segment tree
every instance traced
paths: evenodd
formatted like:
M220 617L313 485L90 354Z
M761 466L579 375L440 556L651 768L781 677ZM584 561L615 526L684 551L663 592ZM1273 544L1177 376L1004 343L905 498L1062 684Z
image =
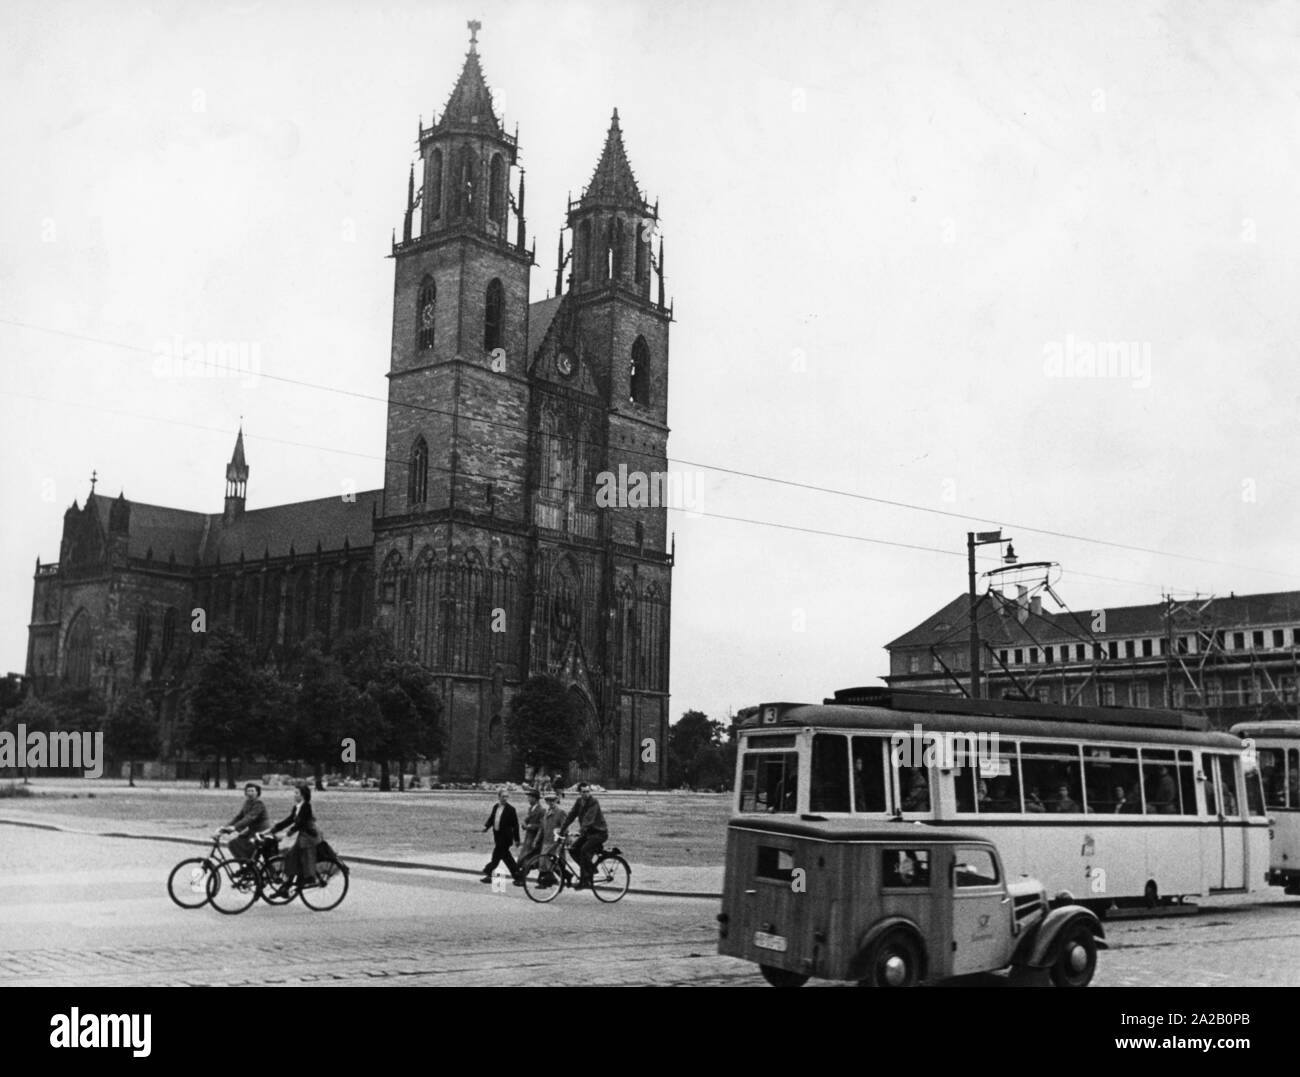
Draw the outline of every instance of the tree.
M128 762L129 786L134 786L134 760L155 756L159 749L159 723L154 708L143 691L137 687L125 692L116 702L106 723L106 751L111 759Z
M29 696L26 700L0 715L0 731L9 732L17 735L19 725L23 725L25 733L36 731L48 733L58 729L58 715L54 707L46 700ZM29 784L27 769L24 765L22 772L24 784Z
M337 656L322 649L318 640L313 639L298 650L290 667L285 688L292 693L291 702L292 721L286 730L284 755L291 754L312 764L316 789L322 790L324 765L338 759L342 740L360 709L360 692L349 681Z
M0 715L0 729L15 732L21 723L27 733L35 732L52 733L58 731L93 732L102 728L105 721L105 704L94 688L62 688L39 699L29 695L24 701ZM24 783L28 781L27 769L23 768Z
M585 754L578 717L569 694L561 683L550 677L539 675L531 678L523 685L515 696L505 720L507 740L523 765L548 771L565 769L569 762Z
M218 781L221 757L225 757L227 764L227 788L235 789L234 758L255 748L265 739L264 728L259 728L259 719L266 716L265 703L269 679L255 668L251 652L244 639L227 628L217 627L210 632L200 653L191 667L186 696L186 707L189 718L188 745L193 751L215 755L218 763Z
M391 791L389 769L393 759L399 762L399 792L404 788L403 773L407 761L438 756L443 749L442 704L432 674L417 662L397 656L390 637L380 629L364 629L343 638L336 649L343 675L357 692L357 740L361 756L381 764L380 790Z
M722 739L727 727L723 723L710 719L702 712L693 710L684 713L677 723L670 725L668 739L667 780L670 787L713 788L726 787L731 773L727 766L728 753Z

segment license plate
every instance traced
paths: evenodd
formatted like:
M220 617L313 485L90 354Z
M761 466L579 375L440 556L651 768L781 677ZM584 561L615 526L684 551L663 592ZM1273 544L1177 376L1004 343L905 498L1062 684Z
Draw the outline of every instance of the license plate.
M787 949L787 941L785 937L763 932L755 932L754 945L762 949L784 953Z

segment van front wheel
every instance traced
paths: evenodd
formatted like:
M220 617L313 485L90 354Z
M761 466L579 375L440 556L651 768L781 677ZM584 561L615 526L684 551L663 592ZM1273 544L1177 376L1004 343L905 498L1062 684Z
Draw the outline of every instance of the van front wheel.
M795 988L802 987L809 979L808 975L798 973L766 965L760 965L760 970L764 978L771 986L781 988Z
M1095 938L1087 925L1078 924L1069 929L1057 958L1051 967L1050 974L1053 984L1058 987L1086 987L1092 980L1096 965L1097 951Z
M870 987L914 987L920 978L920 952L912 938L898 930L886 935L872 946L866 965L867 976L858 985Z

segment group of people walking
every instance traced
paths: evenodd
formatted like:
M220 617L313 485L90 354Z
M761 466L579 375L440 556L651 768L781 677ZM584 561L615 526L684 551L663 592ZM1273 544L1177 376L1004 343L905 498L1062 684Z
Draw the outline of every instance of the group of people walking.
M507 789L502 788L483 829L492 832L494 841L492 858L485 867L481 882L490 883L497 866L503 864L512 877L516 886L522 886L524 877L536 859L539 874L538 889L546 889L556 884L555 861L561 856L560 845L574 821L578 823L578 836L571 847L572 854L580 869L579 889L591 887L595 860L608 838L608 829L599 803L592 794L590 784L583 782L578 785L578 798L567 814L559 806L559 795L553 790L542 791L534 787L526 789L529 806L523 821L522 835L517 811L509 802ZM512 849L519 845L519 860L512 855Z

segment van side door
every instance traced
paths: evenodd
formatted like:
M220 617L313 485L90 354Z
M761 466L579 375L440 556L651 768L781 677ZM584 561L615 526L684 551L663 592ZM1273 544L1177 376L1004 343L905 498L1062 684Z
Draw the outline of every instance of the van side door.
M1011 908L998 860L992 849L986 846L970 845L957 847L951 871L951 891L953 907L953 954L952 975L963 975L1002 968L1009 958Z

